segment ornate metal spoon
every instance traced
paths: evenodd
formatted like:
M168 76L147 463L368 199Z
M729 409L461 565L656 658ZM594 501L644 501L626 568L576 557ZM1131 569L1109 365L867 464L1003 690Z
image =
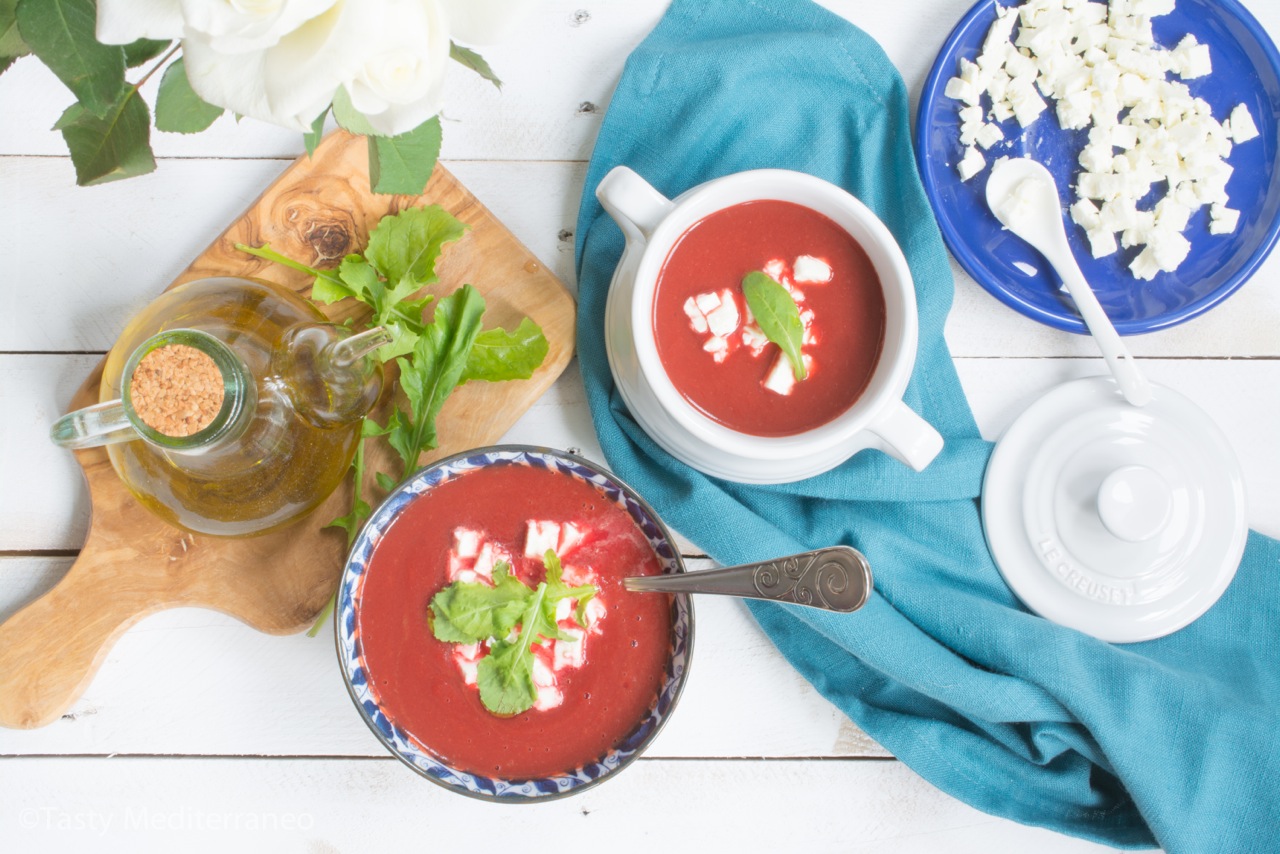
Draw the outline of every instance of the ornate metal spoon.
M633 592L704 593L785 602L839 612L854 612L865 604L873 587L869 562L859 551L847 546L833 546L778 559L718 569L668 575L624 578L624 587Z

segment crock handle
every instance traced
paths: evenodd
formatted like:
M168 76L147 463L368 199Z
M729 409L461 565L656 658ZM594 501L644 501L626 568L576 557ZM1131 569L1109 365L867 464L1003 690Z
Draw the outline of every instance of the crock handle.
M629 242L640 240L647 242L658 225L673 208L673 203L661 194L630 168L618 165L606 175L596 189L596 196L604 208L621 227Z
M917 471L924 470L943 448L943 439L936 429L901 401L897 401L869 425L869 429L882 440L885 452Z

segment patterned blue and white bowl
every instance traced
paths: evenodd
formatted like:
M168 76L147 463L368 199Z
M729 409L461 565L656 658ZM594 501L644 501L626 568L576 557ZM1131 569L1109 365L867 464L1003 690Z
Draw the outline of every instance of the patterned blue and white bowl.
M686 680L693 641L693 610L688 595L672 596L670 647L663 680L654 705L624 738L604 756L575 770L553 776L525 779L508 779L485 776L453 768L401 729L383 707L368 675L361 644L359 612L369 561L379 540L403 511L420 496L448 480L472 469L496 465L521 465L553 470L594 486L602 496L627 512L649 541L664 573L684 572L682 559L671 535L656 513L629 486L589 461L561 451L538 447L507 445L477 449L450 457L423 469L389 495L371 517L354 543L338 588L335 625L338 656L348 691L366 723L390 752L422 776L453 791L483 800L519 803L543 801L578 793L603 781L635 760L656 736L675 707Z

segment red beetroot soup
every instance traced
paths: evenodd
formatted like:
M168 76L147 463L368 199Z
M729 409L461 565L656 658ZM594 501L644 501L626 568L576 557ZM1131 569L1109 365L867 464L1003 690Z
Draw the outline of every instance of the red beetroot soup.
M658 276L653 320L658 352L664 368L676 389L698 410L733 430L759 436L786 436L812 430L838 417L855 402L868 386L884 343L885 303L880 280L864 249L841 227L825 215L801 205L772 199L744 202L716 212L695 223L675 242ZM802 350L809 373L803 382L787 376L789 364L776 344L767 342L750 319L741 287L744 276L753 271L765 271L792 292L806 329Z
M550 776L567 772L600 758L634 729L653 704L661 687L670 648L670 596L628 593L620 584L625 576L660 574L660 564L649 543L627 513L587 483L553 471L516 464L496 464L455 475L412 502L386 532L371 557L358 611L359 631L370 685L389 719L450 766L481 775L514 778ZM562 557L566 573L589 571L599 591L581 665L554 672L560 703L544 710L535 708L512 717L498 717L482 706L476 685L467 683L459 663L458 645L437 641L428 623L428 605L434 595L451 583L458 559L458 531L479 532L487 547L509 557L513 572L531 587L546 577L541 558L524 556L531 521L552 522L576 533L577 541Z

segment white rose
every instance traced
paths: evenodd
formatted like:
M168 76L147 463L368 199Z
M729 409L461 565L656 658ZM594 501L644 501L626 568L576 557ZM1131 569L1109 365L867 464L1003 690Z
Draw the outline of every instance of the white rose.
M450 37L437 0L346 0L343 17L325 48L326 60L341 68L342 81L352 104L378 133L393 136L412 130L439 112L450 48Z
M187 34L197 33L216 51L227 54L239 54L271 47L304 24L335 5L336 0L180 0Z
M243 115L305 132L343 86L352 104L379 134L396 135L411 130L439 112L453 21L458 40L471 44L488 44L510 30L517 18L512 11L529 5L527 0L98 0L97 38L105 43L127 43L139 38L182 38L186 69L193 89L205 101Z

